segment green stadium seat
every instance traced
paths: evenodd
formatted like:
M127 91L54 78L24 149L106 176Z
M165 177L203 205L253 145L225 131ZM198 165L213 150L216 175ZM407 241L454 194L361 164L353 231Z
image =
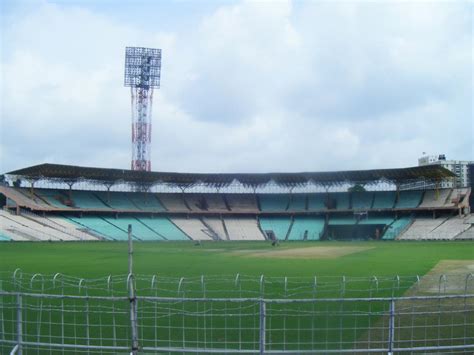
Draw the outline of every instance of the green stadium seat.
M319 240L322 235L324 231L325 225L325 219L322 217L298 216L294 218L292 227L290 232L288 236L288 240L304 240L306 235L306 240Z
M261 228L264 232L267 231L272 231L279 240L285 240L292 220L288 217L260 217L260 224Z
M353 192L352 195L352 209L359 210L367 210L371 209L373 203L374 197L374 196L373 192L369 192L368 191L364 192Z
M422 191L416 190L410 190L406 191L400 191L398 201L395 207L396 208L416 208L420 204L423 193Z
M394 191L377 191L375 192L374 193L374 201L372 207L372 209L389 209L393 208L395 203L396 197L396 192Z
M263 194L259 195L260 205L261 210L267 212L282 211L286 211L289 201L289 195L285 194Z
M79 226L90 230L96 234L106 239L113 240L128 240L128 233L103 219L103 218L95 216L83 216L82 218L72 217L67 217L72 221Z
M308 210L313 211L322 210L326 210L327 208L325 204L326 196L326 194L309 194L308 197Z
M132 226L132 235L136 238L140 240L149 241L163 240L165 239L152 230L144 225L144 224L137 219L132 217L121 217L117 218L105 217L104 219L111 224L124 231L128 232L128 225L131 224Z
M302 211L306 210L306 195L302 194L293 194L289 196L290 202L289 200L289 205L288 210L291 211Z
M157 234L167 240L177 240L175 241L184 240L190 240L190 238L173 223L169 219L165 217L153 217L155 218L147 217L140 217L139 220L145 225L153 230Z
M389 225L382 238L384 240L393 240L397 238L408 226L411 222L413 220L409 217L402 217L397 220L396 220L390 225Z

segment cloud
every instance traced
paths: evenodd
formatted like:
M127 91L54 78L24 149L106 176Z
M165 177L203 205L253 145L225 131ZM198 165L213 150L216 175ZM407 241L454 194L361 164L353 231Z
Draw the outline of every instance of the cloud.
M157 170L206 172L299 171L356 169L415 165L420 152L443 153L454 159L473 159L472 122L472 12L468 3L350 2L258 2L218 3L213 7L206 7L194 26L186 27L179 11L166 10L176 27L149 23L145 29L134 21L119 21L104 9L45 2L32 3L21 9L11 8L2 30L2 89L0 157L3 171L44 162L128 168L131 154L129 89L123 87L123 47L131 45L163 48L162 87L155 94L153 118L152 167ZM142 8L142 12L161 11L159 3Z

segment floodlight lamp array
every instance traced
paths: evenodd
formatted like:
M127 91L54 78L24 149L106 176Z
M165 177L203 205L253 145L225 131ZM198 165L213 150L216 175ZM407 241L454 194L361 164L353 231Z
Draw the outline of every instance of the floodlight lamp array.
M146 48L140 47L126 47L125 59L125 63L124 86L129 87L142 88L146 89L153 88L160 88L161 62L161 49Z

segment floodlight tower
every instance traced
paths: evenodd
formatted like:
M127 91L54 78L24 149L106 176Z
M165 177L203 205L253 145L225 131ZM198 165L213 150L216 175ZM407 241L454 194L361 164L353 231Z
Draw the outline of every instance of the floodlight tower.
M137 47L126 47L125 58L125 66L124 85L131 88L132 124L132 155L131 170L151 171L150 151L151 139L151 117L152 111L153 89L160 87L161 61L161 49L156 49Z

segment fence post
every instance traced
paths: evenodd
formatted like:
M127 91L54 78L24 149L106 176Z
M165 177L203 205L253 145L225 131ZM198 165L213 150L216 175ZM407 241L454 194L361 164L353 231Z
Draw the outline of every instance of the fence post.
M22 314L22 296L19 292L17 295L17 346L18 344L17 353L18 355L22 355L22 343L23 339Z
M390 302L390 308L389 313L390 311L389 318L389 331L388 350L388 355L393 355L394 340L395 330L395 302L393 298Z
M135 294L135 285L133 273L133 251L132 230L132 226L130 223L128 226L128 267L129 273L127 279L127 285L129 290L130 312L130 318L132 341L132 348L131 354L136 355L138 354L139 347L138 338L137 307L137 302Z
M266 330L266 304L264 299L261 299L260 304L260 313L259 311L260 319L260 325L259 330L260 334L259 341L260 339L259 351L260 355L265 353L266 338L265 340Z

